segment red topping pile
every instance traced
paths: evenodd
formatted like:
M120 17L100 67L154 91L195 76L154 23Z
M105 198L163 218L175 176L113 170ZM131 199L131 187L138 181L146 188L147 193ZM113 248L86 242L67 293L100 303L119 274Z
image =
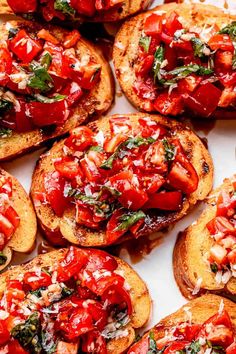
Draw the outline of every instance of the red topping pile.
M51 21L54 17L62 20L73 18L75 18L79 15L90 17L100 14L115 7L122 5L123 0L22 0L7 0L8 4L12 9L16 13L22 13L26 14L31 13L37 13L40 11L42 15L46 21Z
M219 280L219 282L227 283L231 276L236 276L236 182L234 179L232 182L232 191L227 191L223 190L220 194L217 201L217 207L216 216L207 224L207 228L212 236L214 240L214 244L210 250L209 263L210 261L211 270L219 276L222 275L222 276Z
M236 343L232 323L228 313L224 310L218 310L220 312L211 317L201 325L197 324L191 324L191 322L183 322L167 331L164 338L160 338L158 328L154 328L152 332L150 332L149 336L145 337L138 342L129 350L128 354L141 354L154 353L171 354L204 353L227 354L235 354L236 350ZM191 317L191 310L188 311Z
M20 219L12 204L11 200L12 196L12 179L1 174L0 179L0 265L4 264L6 260L1 252L14 233L20 223Z
M53 353L76 352L107 354L106 344L107 340L128 334L123 328L130 320L132 313L132 306L130 296L126 289L125 279L119 273L117 261L107 253L99 250L70 248L65 256L58 264L49 268L42 268L36 267L14 280L8 280L4 294L0 301L0 350L10 354L31 353Z
M218 107L234 109L236 101L236 52L235 48L236 38L236 21L220 30L216 25L202 29L196 27L190 28L185 28L180 17L174 12L169 15L156 13L150 14L145 20L142 35L139 42L138 58L135 67L136 79L134 85L135 92L143 101L143 108L149 111L157 111L165 115L178 115L186 110L198 116L208 117L213 114Z
M104 137L102 131L95 133L87 127L79 127L72 131L69 138L65 140L62 156L54 161L55 172L46 174L44 180L44 187L47 201L58 216L62 216L67 207L76 206L76 223L92 229L106 228L107 244L113 243L128 231L135 237L140 236L139 232L145 224L150 222L149 212L157 209L159 213L173 212L181 209L184 197L194 192L198 186L198 175L185 153L182 146L175 133L148 117L139 119L137 126L133 128L129 119L124 117L110 118L110 129Z
M70 115L73 107L81 98L81 96L93 88L100 78L100 65L96 63L88 56L82 60L77 57L76 50L76 45L80 37L79 31L74 30L61 42L48 31L43 28L37 32L27 28L23 29L15 28L8 24L5 27L9 26L8 40L1 42L0 49L0 94L1 136L4 135L4 128L6 135L11 130L15 130L19 132L29 131L37 127L43 127L51 125L62 125Z

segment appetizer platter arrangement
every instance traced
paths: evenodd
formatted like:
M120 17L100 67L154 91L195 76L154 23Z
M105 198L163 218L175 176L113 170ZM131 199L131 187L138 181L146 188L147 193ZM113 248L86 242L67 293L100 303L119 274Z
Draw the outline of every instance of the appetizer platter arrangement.
M0 354L74 354L79 353L128 354L236 354L236 143L236 6L234 1L196 1L104 0L0 0L0 209Z

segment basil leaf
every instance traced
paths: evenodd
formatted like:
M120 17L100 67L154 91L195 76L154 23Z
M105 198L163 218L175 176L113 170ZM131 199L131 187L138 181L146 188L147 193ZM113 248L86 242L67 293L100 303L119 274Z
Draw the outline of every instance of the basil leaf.
M194 52L194 56L201 58L202 58L208 55L212 54L212 53L209 47L203 42L198 38L196 37L192 37L191 40L193 46Z
M111 194L112 195L117 197L121 195L121 193L119 191L112 187L104 185L103 187L102 185L102 190L106 190L110 192Z
M175 152L176 152L175 146L169 143L167 139L164 139L162 140L165 151L165 157L166 161L170 161L174 160L175 156Z
M88 151L93 151L102 152L103 150L104 149L100 146L99 145L95 146L91 146Z
M5 113L7 111L11 110L13 107L13 103L11 101L4 99L0 99L0 115Z
M186 347L186 350L188 354L196 354L200 352L201 348L201 346L198 340L197 341L193 341L190 345Z
M7 261L7 257L1 252L0 253L0 265L4 265L6 262Z
M12 337L18 340L22 347L28 351L33 354L38 354L42 352L41 337L40 333L41 331L40 317L38 312L36 312L29 316L29 318L23 323L21 323L17 325L12 329L11 333Z
M227 34L231 36L229 37L236 37L236 21L231 22L229 25L228 25L222 28L218 33L221 34Z
M159 46L156 50L155 54L154 55L154 61L152 71L153 69L154 77L154 82L161 79L160 73L161 65L164 59L164 48L163 46Z
M18 33L19 29L12 27L10 29L9 27L8 34L8 39L13 39L16 35Z
M152 330L149 334L149 346L147 354L162 354L164 352L165 348L166 347L162 348L164 349L158 350L154 336L154 332L153 334Z
M187 77L189 74L194 73L198 74L199 75L208 75L213 73L213 70L207 68L199 65L197 64L189 64L189 65L178 67L171 71L167 72L169 76L170 75L177 76L177 79L181 79Z
M34 96L38 102L47 103L52 103L63 100L68 96L62 95L58 95L60 94L50 97L50 98L43 96L39 94L35 94Z
M151 137L147 138L143 138L143 137L138 136L136 137L127 139L123 144L126 148L130 150L131 149L142 146L143 145L147 145L152 143L155 142L155 139Z
M139 44L142 48L143 46L144 51L147 52L148 52L150 47L151 41L151 37L149 36L142 36L141 38L140 36Z
M63 14L68 15L75 15L75 11L70 5L68 0L55 0L54 3L54 9L58 11L61 11Z
M33 74L30 78L27 85L32 88L37 89L43 92L46 92L50 90L53 86L52 79L50 75L48 74L47 70L44 66L39 63L35 61L32 61L29 67Z
M12 134L12 130L8 128L0 127L0 138L6 138L11 136Z
M217 273L218 269L218 267L216 263L211 263L210 266L211 270L213 273Z
M47 69L48 69L52 61L52 57L50 53L46 52L48 53L45 53L41 59L41 64Z
M146 217L145 213L141 211L136 211L138 212L129 212L126 214L122 215L119 219L119 224L115 229L115 231L123 230L127 230L138 221Z

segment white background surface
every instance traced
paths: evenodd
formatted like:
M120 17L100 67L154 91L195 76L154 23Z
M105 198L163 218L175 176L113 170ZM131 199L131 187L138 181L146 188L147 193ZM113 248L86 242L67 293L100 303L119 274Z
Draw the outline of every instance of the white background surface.
M193 212L176 224L173 229L166 233L161 243L148 255L144 256L142 260L133 265L125 249L121 252L121 256L127 260L137 270L140 275L147 283L153 302L153 312L148 327L155 324L163 317L178 309L182 305L186 302L180 293L175 283L172 271L172 253L177 234L193 222L200 213L203 208L203 204L196 207ZM216 122L214 128L209 131L207 128L202 131L196 128L196 132L201 136L207 138L209 149L214 161L215 171L214 186L219 185L225 177L229 177L236 172L236 121L224 120ZM17 159L12 162L1 164L4 168L18 178L27 191L29 191L31 182L31 178L34 167L39 155L46 149L42 149ZM116 102L109 114L134 112L135 110L128 102L124 96L119 97L116 95ZM227 8L227 3L223 0L206 0L205 3L218 4ZM33 254L29 256L17 256L17 262L25 261L27 259L32 258ZM233 7L236 14L236 0L228 0L228 5ZM161 3L161 1L155 0L153 6Z

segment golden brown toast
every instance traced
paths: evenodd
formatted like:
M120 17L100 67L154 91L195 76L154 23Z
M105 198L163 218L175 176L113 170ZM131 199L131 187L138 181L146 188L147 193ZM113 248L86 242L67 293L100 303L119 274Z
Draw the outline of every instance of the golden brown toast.
M151 299L146 285L136 272L125 262L119 258L116 258L118 265L117 271L120 271L131 289L129 291L133 308L133 314L130 322L124 329L128 329L128 336L122 337L108 341L107 345L108 353L111 354L118 354L122 353L134 342L135 336L135 330L145 325L149 318L151 309ZM11 267L5 272L0 275L0 297L1 297L5 289L7 279L14 279L28 271L32 270L35 267L49 267L54 265L64 257L67 250L65 249L61 249L57 251L53 251L46 254L40 255L28 263L21 265Z
M97 14L93 17L92 18L80 16L78 18L76 15L76 22L111 22L118 21L142 11L148 8L148 6L154 1L152 0L124 0L120 5L105 11L100 14ZM12 10L9 6L7 2L7 0L0 0L0 14L13 14Z
M223 189L227 191L232 191L232 184L230 183L230 179L225 179L222 185L213 191L207 199L207 204L205 209L197 221L190 226L182 233L179 236L176 243L173 254L173 268L176 281L183 295L188 298L192 298L201 295L202 293L211 292L223 295L236 295L236 280L232 277L226 285L216 283L215 275L210 268L209 262L207 262L207 254L214 243L214 241L205 225L216 216L216 203L219 192Z
M33 177L31 189L31 195L34 202L37 216L40 224L43 230L51 241L56 234L60 233L64 239L74 244L88 247L95 246L107 246L106 235L103 230L97 231L92 231L85 227L80 226L75 223L75 208L70 208L65 210L64 215L60 218L56 216L51 207L46 204L36 202L36 192L43 190L43 174L54 170L54 159L60 157L64 141L61 141L52 147L46 154L42 155L36 167ZM151 221L149 225L141 226L138 236L146 236L154 232L164 228L182 218L197 201L202 200L206 197L211 190L212 186L213 172L213 166L211 158L208 152L198 137L186 126L176 121L165 118L159 115L154 115L150 117L162 125L172 129L176 132L176 136L180 141L184 149L186 154L195 168L199 178L199 184L197 190L193 193L184 201L182 209L177 212L160 212L148 215ZM106 134L109 130L109 121L110 117L104 117L89 124L89 127L96 132L100 130ZM132 127L138 126L138 118L148 116L141 113L127 115L129 116ZM118 114L112 117L119 117Z
M57 126L54 130L46 129L37 129L27 132L19 133L15 132L9 137L0 138L0 161L9 160L30 150L38 148L42 143L65 134L70 130L84 122L85 120L102 113L108 110L113 100L114 92L114 82L110 67L97 47L86 40L82 38L77 42L76 47L78 57L89 55L94 59L94 61L101 65L101 79L88 94L85 94L76 106L72 108L72 113L63 126ZM68 31L55 26L38 24L34 22L20 21L11 21L11 27L27 26L34 31L45 27L60 41L68 35ZM5 39L8 32L3 24L0 28L0 40Z
M1 168L0 169L0 174L6 176L11 177L12 181L12 198L13 206L20 218L20 223L15 232L10 240L7 244L3 251L4 255L7 257L7 261L4 265L0 266L0 271L7 266L10 262L12 258L13 251L24 253L31 251L34 245L35 240L36 236L37 226L36 218L32 203L29 197L19 182L16 178L12 176Z
M168 4L161 5L151 10L136 16L125 22L117 33L113 49L113 59L117 78L123 91L132 104L140 110L148 110L146 105L144 106L145 101L136 94L133 88L133 86L136 76L135 77L134 65L137 60L139 43L139 40L142 33L143 25L145 20L151 13L156 12L162 14L163 12L169 14L174 11L184 19L186 28L193 28L216 24L221 28L236 19L236 16L231 15L216 7L211 5L197 4L178 4L173 2ZM225 111L220 109L216 111L217 118L224 118ZM232 117L232 112L229 112L229 117Z
M207 294L209 295L204 295L187 303L178 310L177 311L161 320L152 330L146 333L138 343L134 345L135 351L132 352L132 346L129 350L129 354L135 353L146 354L145 352L138 351L139 347L145 339L149 336L150 332L153 332L155 340L165 337L165 332L177 325L183 322L189 321L191 317L191 324L202 324L218 312L220 307L224 304L224 308L228 313L231 319L233 327L234 333L236 335L236 307L235 303L229 300L216 295Z

